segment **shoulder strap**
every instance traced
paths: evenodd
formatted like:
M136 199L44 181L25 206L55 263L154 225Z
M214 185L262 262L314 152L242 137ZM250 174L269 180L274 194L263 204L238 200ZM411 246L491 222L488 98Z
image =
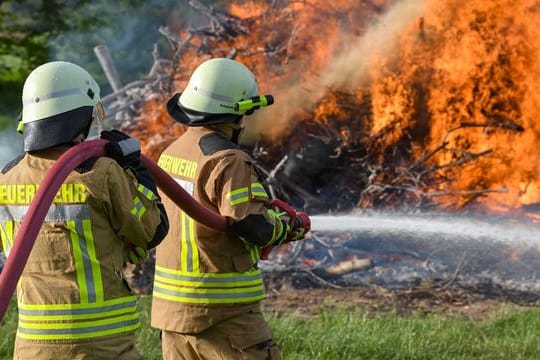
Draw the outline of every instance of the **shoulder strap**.
M220 135L216 133L212 133L204 136L200 139L199 144L201 150L203 154L207 156L215 153L219 151L231 149L239 149L238 145Z
M26 152L22 152L24 153L19 154L16 158L7 163L2 170L2 174L5 174L15 166L23 159L26 154Z

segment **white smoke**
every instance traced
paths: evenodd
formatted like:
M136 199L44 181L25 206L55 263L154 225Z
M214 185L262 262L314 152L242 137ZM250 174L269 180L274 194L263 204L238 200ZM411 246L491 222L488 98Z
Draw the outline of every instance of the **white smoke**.
M251 128L246 129L248 136L258 136L255 134L265 134L269 128L287 129L292 114L297 112L300 104L305 109L309 109L320 99L320 95L305 89L326 89L330 87L341 87L349 86L353 88L362 84L366 79L369 70L373 65L374 55L391 53L401 32L424 15L426 9L424 1L416 0L403 0L397 2L372 25L365 34L360 37L348 34L344 34L341 41L349 45L340 53L335 55L326 68L321 71L321 76L311 80L311 83L301 82L292 86L287 83L287 88L280 91L279 98L287 101L279 101L272 107L272 111L256 113L257 121L251 122Z

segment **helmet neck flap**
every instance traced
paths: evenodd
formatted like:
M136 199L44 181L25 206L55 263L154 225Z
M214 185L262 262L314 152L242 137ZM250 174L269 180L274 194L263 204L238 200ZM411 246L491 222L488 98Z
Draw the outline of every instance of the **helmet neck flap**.
M23 134L23 151L37 151L60 145L71 145L76 136L82 133L85 139L88 135L92 121L93 108L89 106L85 106L60 114L25 124ZM71 126L65 126L68 122Z

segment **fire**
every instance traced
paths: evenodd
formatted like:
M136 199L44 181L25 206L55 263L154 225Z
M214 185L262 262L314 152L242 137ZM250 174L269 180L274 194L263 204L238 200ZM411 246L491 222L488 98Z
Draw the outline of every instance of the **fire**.
M536 117L540 110L540 28L540 6L533 0L488 0L394 1L300 1L231 1L226 9L216 9L215 14L227 27L205 37L195 33L177 62L171 90L146 103L142 111L139 132L156 136L148 138L145 150L158 154L166 140L181 133L183 128L173 125L163 106L168 97L185 86L190 74L198 64L210 57L231 57L247 65L257 76L261 93L274 95L277 104L246 118L247 134L254 139L262 139L272 145L287 139L289 143L301 143L304 133L295 129L314 122L326 127L343 140L342 148L354 147L365 156L372 158L370 180L376 179L378 184L395 185L413 171L419 196L429 198L439 207L454 209L469 206L495 211L507 211L540 202L539 147L540 123ZM411 190L385 197L390 201L410 196ZM187 39L187 23L182 31L178 37Z

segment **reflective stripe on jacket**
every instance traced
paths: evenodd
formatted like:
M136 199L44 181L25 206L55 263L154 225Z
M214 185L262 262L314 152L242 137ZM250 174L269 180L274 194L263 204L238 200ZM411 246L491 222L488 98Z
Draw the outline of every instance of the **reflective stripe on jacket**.
M149 190L138 185L133 174L120 168L116 162L108 158L99 158L88 172L72 172L58 191L44 221L17 287L19 317L18 338L35 341L75 341L113 335L130 334L140 326L136 306L136 298L126 284L121 273L128 250L127 242L144 248L152 238L160 221L157 196ZM37 154L28 154L6 173L0 176L0 233L2 246L8 257L18 230L46 172L62 152L58 148Z

